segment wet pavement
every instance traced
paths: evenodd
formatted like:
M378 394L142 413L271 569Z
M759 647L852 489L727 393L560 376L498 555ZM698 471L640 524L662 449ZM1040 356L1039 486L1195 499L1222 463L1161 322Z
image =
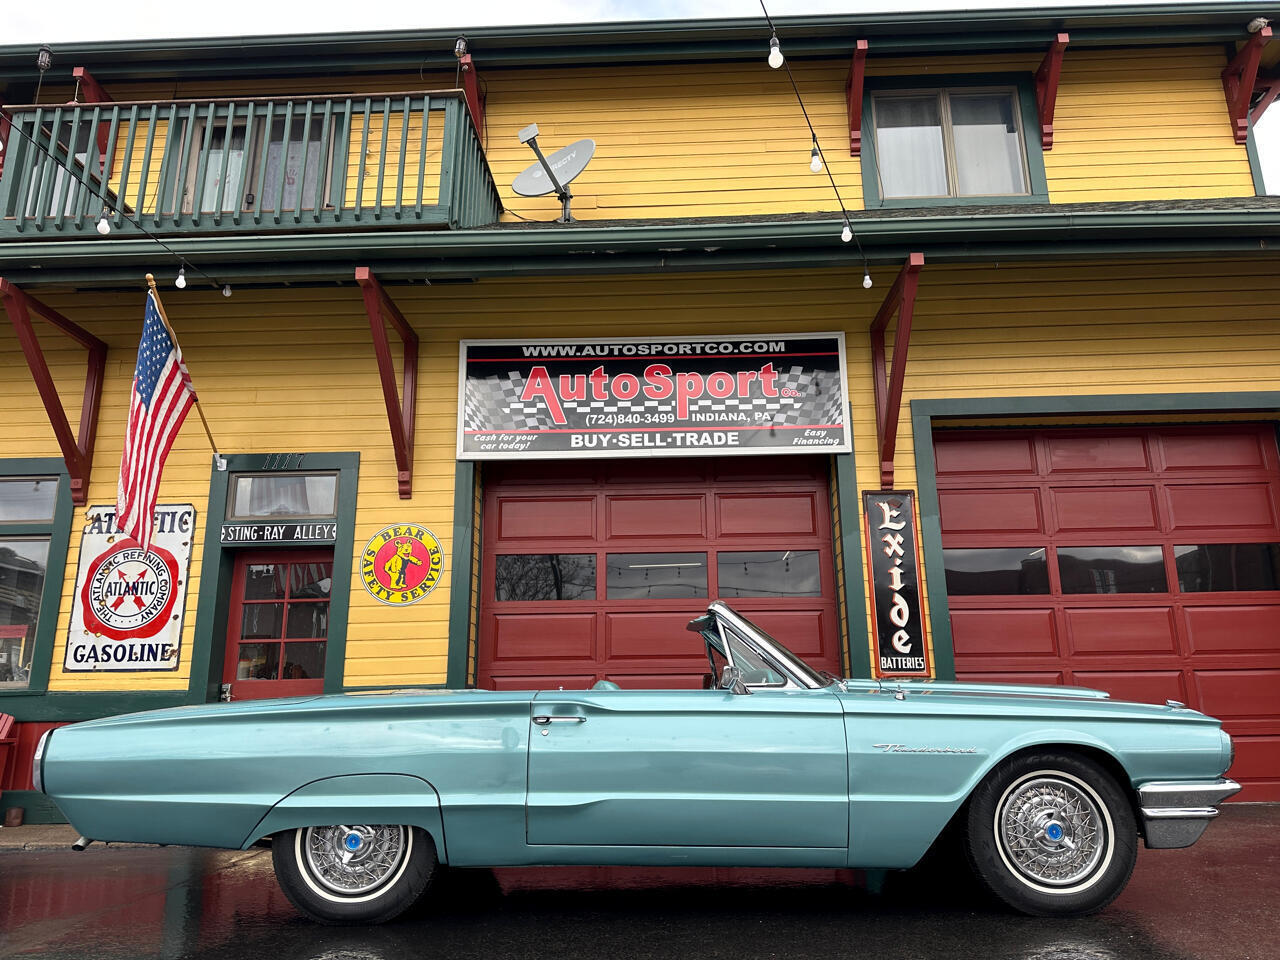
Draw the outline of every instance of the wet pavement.
M406 960L429 956L563 960L614 958L825 958L844 957L1024 960L1280 960L1280 805L1229 805L1197 846L1182 851L1140 851L1135 877L1117 902L1098 916L1073 920L1034 919L1013 914L983 899L964 870L945 854L908 873L881 876L852 871L565 868L448 872L418 914L379 928L320 927L299 918L274 882L269 851L228 852L183 848L93 847L85 851L0 849L0 956L86 960L207 958L214 960Z

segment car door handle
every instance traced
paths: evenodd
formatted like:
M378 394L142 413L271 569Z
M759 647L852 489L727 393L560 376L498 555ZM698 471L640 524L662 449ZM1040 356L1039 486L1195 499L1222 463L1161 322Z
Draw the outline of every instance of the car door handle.
M538 715L532 717L533 723L540 725L547 725L554 722L571 722L580 723L585 722L587 718L583 716L558 716Z

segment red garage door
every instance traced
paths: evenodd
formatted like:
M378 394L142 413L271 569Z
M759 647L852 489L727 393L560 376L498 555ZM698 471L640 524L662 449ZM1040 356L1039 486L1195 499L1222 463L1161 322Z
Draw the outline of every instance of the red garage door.
M1239 750L1232 775L1246 786L1240 800L1280 800L1280 469L1275 430L1270 424L1200 427L935 433L934 440L948 593L958 675L963 679L1077 684L1101 688L1125 699L1153 702L1175 699L1223 719Z
M700 640L684 628L713 598L727 601L818 668L839 673L839 650L832 556L832 528L825 458L754 458L486 464L481 619L478 653L479 686L496 689L584 688L603 678L631 688L697 688L708 668Z

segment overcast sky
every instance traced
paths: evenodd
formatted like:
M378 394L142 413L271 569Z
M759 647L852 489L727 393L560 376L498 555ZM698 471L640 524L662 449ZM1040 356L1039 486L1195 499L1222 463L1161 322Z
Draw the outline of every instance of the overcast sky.
M381 30L680 18L748 17L760 14L759 0L476 0L463 4L416 0L320 0L286 3L275 0L217 0L211 3L184 3L176 0L67 0L39 3L4 0L2 45L50 43L95 40L247 35L316 31ZM765 0L771 13L779 16L810 13L974 9L1045 6L1045 0L1002 0L992 3L933 0ZM1268 111L1257 132L1271 192L1280 192L1280 104ZM1073 5L1109 6L1109 0L1068 0Z

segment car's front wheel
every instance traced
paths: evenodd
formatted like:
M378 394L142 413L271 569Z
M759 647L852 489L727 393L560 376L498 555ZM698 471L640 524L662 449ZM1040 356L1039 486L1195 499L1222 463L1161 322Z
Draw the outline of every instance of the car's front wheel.
M284 831L272 837L272 858L277 879L288 898L302 913L323 924L368 924L384 922L398 916L416 902L430 885L438 863L433 841L425 831L408 825L356 825L306 827Z
M975 873L996 896L1018 910L1033 915L1082 915L1100 910L1115 899L1127 883L1136 861L1137 831L1132 807L1114 778L1099 765L1083 757L1065 753L1026 754L1004 761L981 783L970 798L967 814L966 850Z

